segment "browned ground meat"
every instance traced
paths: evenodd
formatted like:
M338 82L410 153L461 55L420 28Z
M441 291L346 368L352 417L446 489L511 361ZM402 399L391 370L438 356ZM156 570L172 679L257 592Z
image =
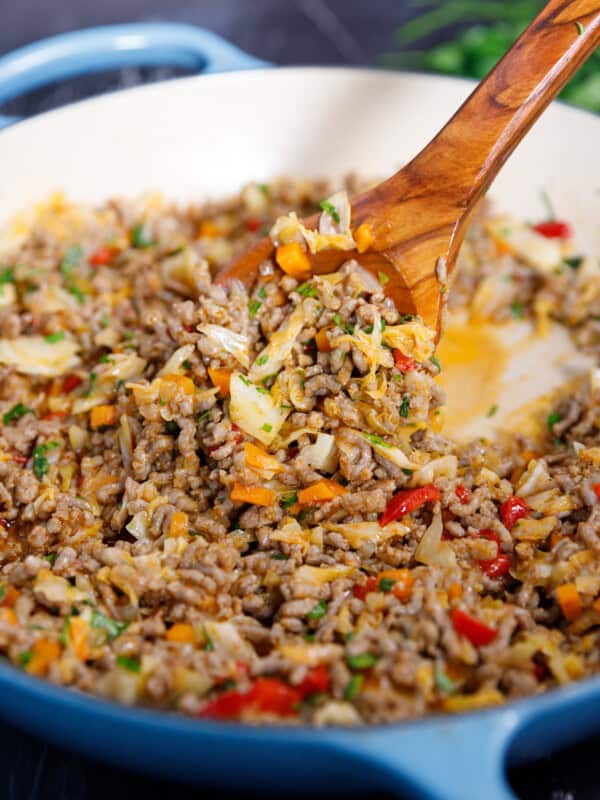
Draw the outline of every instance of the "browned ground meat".
M115 200L96 210L73 207L54 197L0 260L0 649L15 665L39 677L119 700L251 722L350 724L391 721L442 710L459 711L542 691L598 671L600 619L600 398L595 383L561 402L548 420L548 441L534 445L520 437L501 445L477 442L459 448L439 432L435 414L442 402L431 338L418 320L399 316L380 285L350 260L336 274L300 281L266 261L252 290L214 285L210 275L292 208L309 213L327 193L326 183L281 181L268 186L248 185L238 198L180 211L153 198L132 202ZM486 283L500 273L509 288L492 294L491 318L548 314L573 327L574 339L588 352L598 351L599 278L570 264L544 277L516 253L500 252L484 213L476 222L463 252L452 303L486 305Z

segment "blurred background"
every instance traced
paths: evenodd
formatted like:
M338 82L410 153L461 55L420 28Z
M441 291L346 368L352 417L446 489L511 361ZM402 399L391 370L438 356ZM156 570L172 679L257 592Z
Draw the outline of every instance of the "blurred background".
M487 73L544 3L540 0L0 0L0 56L22 45L47 36L86 27L122 22L166 20L200 25L217 32L250 53L278 65L313 64L367 66L391 69L414 69L480 78ZM0 730L0 797L12 800L122 800L140 797L150 800L177 792L178 800L219 797L219 800L234 800L214 791L173 786L124 773L58 750L4 725ZM521 800L599 800L600 781L596 758L600 747L600 737L538 763L510 772L511 781ZM42 89L0 105L0 113L28 115L109 90L185 74L183 70L163 66L159 68L134 68L93 76L84 76ZM562 93L563 100L600 114L600 51L595 54ZM236 796L236 800L250 800L250 793L245 797ZM481 787L481 799L486 800L485 787Z

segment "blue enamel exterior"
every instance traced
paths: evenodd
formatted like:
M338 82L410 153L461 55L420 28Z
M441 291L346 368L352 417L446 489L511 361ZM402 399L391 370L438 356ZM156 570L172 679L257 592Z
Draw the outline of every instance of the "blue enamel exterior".
M417 722L379 728L337 729L254 728L213 723L113 704L50 685L0 663L0 717L53 742L101 760L143 772L216 787L243 790L254 793L284 790L289 794L313 791L350 794L377 787L401 796L429 800L511 800L514 796L503 777L506 760L523 761L600 730L600 677L504 707L455 717L437 717ZM74 75L128 65L175 64L207 73L268 66L212 33L186 25L155 23L104 27L53 37L0 58L0 103L28 90ZM15 121L0 117L0 126Z

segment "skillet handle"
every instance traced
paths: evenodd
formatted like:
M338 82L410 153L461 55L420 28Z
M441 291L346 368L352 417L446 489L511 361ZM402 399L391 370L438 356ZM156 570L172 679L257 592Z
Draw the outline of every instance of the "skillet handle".
M211 31L189 25L173 23L134 23L129 24L99 27L54 36L23 47L0 58L0 103L24 93L56 81L83 74L129 66L155 66L163 64L174 65L205 73L213 73L265 67L269 64L246 53ZM0 128L17 121L15 117L0 116Z
M418 798L424 800L516 800L516 796L510 788L505 776L505 765L508 748L521 719L513 710L505 709L474 714L445 717L390 729L371 729L361 733L356 731L357 737L352 748L357 756L366 760L366 767L373 770L372 777L378 787L404 798Z

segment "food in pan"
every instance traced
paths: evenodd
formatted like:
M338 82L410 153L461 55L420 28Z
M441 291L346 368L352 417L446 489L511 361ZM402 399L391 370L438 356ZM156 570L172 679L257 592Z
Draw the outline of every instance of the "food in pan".
M369 230L351 231L346 191L332 193L326 182L251 184L232 200L179 209L153 196L134 201L116 199L97 209L71 205L58 196L16 221L3 240L0 255L0 650L14 665L35 676L100 696L218 720L315 725L377 723L477 708L548 690L598 671L600 625L600 372L596 369L539 418L545 432L535 440L517 430L493 440L455 441L444 433L444 399L433 335L418 319L398 314L380 281L353 262L350 250L369 246ZM572 250L569 224L553 220L530 226L483 211L465 243L450 301L475 320L531 319L542 334L552 320L566 327L580 350L595 358L600 347L600 266ZM275 261L264 262L259 281L251 289L213 284L211 274L267 231L277 244ZM349 261L335 274L311 277L306 252L325 247L348 249ZM306 231L289 209L307 213L321 206L320 232Z

